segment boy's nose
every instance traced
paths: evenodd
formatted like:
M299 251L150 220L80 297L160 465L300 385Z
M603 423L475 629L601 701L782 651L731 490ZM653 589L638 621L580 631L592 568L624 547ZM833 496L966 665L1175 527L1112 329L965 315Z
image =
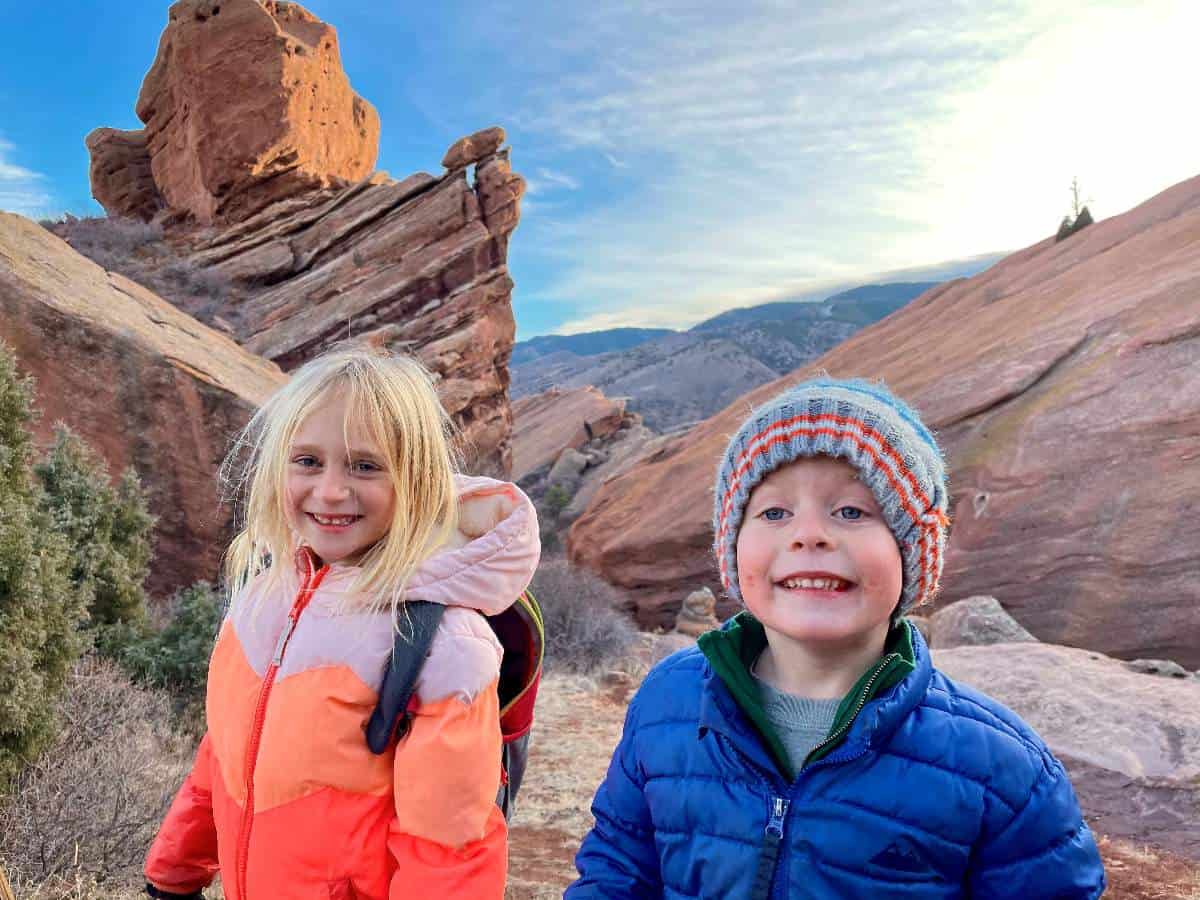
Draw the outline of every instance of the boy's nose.
M818 514L797 513L794 517L790 536L793 547L798 549L803 548L812 549L823 548L827 549L833 546L831 533L824 515Z

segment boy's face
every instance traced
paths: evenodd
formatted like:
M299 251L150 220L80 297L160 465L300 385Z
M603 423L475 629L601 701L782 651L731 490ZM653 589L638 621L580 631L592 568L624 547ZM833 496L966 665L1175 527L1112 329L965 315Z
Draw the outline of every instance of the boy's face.
M786 639L813 647L860 646L877 640L881 648L902 588L902 561L898 547L869 488L857 480L855 469L841 459L824 456L802 459L775 470L754 489L747 504L736 546L739 586L746 606L768 630Z

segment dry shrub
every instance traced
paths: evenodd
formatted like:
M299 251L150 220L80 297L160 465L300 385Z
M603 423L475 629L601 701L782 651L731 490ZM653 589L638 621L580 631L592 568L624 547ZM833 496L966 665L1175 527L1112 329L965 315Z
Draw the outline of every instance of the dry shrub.
M534 577L531 588L543 612L546 638L545 664L548 670L586 674L604 667L610 668L619 664L632 648L638 634L631 620L619 610L625 600L619 591L587 570L570 567L562 557L542 561Z
M0 858L20 896L59 899L116 896L119 888L142 884L141 866L150 843L190 763L194 744L177 736L168 694L134 685L114 663L89 655L75 665L58 711L63 726L54 745L19 775L12 794L0 801ZM102 887L114 889L112 894L94 893Z

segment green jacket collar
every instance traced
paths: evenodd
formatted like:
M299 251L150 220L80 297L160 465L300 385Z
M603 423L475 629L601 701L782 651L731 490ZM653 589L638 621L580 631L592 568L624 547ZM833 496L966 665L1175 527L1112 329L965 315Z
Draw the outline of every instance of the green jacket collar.
M729 620L722 629L705 633L697 640L700 649L739 707L756 729L780 772L790 781L798 775L792 769L782 742L766 716L759 687L749 668L768 643L764 628L748 611L742 611ZM905 618L889 634L882 658L863 674L841 701L828 737L809 754L805 766L825 756L839 746L859 712L868 701L896 684L915 669L915 659L910 630L913 626Z

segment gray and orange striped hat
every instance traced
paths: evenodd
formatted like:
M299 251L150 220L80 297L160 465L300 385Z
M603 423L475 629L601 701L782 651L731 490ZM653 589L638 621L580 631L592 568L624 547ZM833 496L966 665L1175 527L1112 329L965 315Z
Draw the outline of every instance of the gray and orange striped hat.
M903 566L903 587L895 618L935 595L943 565L948 503L945 466L940 448L915 411L881 384L821 377L791 387L753 412L730 441L720 465L715 488L714 546L723 585L729 596L741 603L735 548L745 509L752 491L769 473L798 459L822 455L842 458L857 470L860 480L871 490L900 549Z

